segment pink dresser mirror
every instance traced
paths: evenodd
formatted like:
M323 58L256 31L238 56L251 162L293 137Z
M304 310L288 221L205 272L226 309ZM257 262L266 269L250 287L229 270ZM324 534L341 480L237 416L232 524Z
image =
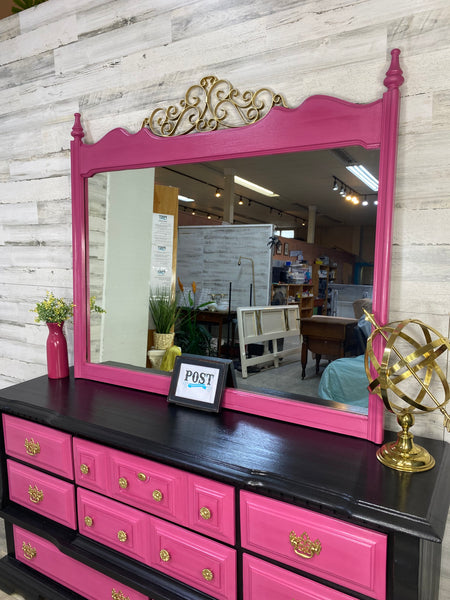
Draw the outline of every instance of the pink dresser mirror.
M403 81L402 72L399 66L399 50L394 50L384 83L387 89L380 98L368 104L355 104L328 96L312 96L295 109L276 106L258 122L240 127L161 138L145 127L133 135L122 129L114 129L93 145L83 143L84 135L80 115L76 115L72 143L73 250L74 262L74 301L76 305L74 323L75 358L75 376L161 394L164 403L170 386L170 376L148 368L142 363L101 357L96 350L94 331L102 328L93 321L98 316L88 310L90 297L97 294L105 282L98 282L93 262L104 255L102 236L95 224L99 216L93 209L97 192L103 187L102 175L121 178L122 191L118 195L114 205L119 211L119 220L133 216L145 230L145 216L136 217L131 206L129 176L137 174L133 188L141 187L143 194L155 181L155 171L160 178L175 166L179 172L191 165L201 165L203 169L237 167L239 161L299 156L306 158L308 153L347 152L363 155L378 167L379 184L376 213L373 282L373 311L378 322L383 323L388 320L390 254L399 104L399 88ZM291 393L226 388L222 407L363 438L379 443L383 436L383 407L377 397L370 397L367 409L352 410L350 406L344 407L318 401L301 393L301 367L298 363L298 388ZM124 306L123 298L137 296L125 283L123 290L117 289L117 305ZM244 242L238 254L247 255ZM179 273L173 271L170 278L173 283ZM122 271L128 273L131 269L126 263ZM112 315L114 310L109 308L107 314ZM135 279L142 280L138 271ZM96 207L105 204L101 200Z

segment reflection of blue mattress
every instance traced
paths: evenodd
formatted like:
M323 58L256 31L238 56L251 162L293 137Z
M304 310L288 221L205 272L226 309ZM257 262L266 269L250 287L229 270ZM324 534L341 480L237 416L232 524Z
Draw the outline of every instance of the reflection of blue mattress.
M318 393L321 398L334 401L358 406L367 407L369 393L367 388L369 384L365 371L364 364L364 354L356 357L338 359L330 363L325 369L321 377L319 387Z

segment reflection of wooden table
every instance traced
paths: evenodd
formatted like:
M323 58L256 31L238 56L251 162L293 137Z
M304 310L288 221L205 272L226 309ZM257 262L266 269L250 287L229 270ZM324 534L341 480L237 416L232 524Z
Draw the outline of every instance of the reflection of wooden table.
M233 347L234 343L236 311L220 311L198 310L196 312L196 319L197 323L210 324L218 325L218 341L217 356L220 357L221 355L222 338L223 326L231 322L231 346ZM190 309L182 309L185 310L192 310Z
M307 363L307 354L308 350L316 354L316 375L319 371L319 366L322 355L330 356L336 358L344 357L345 353L351 350L355 343L353 335L353 331L358 321L354 319L340 317L324 316L316 316L307 318L301 320L301 333L303 337L302 352L301 360L302 366L302 379L305 379L305 371Z

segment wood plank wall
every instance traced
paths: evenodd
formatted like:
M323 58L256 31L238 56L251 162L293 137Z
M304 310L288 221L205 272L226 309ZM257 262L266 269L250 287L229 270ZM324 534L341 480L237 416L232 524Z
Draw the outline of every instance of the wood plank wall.
M396 204L394 219L393 269L391 289L391 319L420 318L448 336L450 295L450 87L448 74L450 62L450 6L447 0L252 0L115 0L53 0L0 21L0 384L5 386L45 373L45 326L35 324L30 309L50 289L69 298L72 294L69 142L74 112L81 111L88 142L97 140L112 127L121 126L135 132L154 107L178 101L189 86L207 74L216 74L232 81L241 91L265 85L284 94L292 107L313 93L331 94L354 101L367 102L380 96L391 49L399 46L406 81L402 89ZM446 439L440 414L417 420L416 433ZM450 598L450 538L445 543L441 599ZM396 430L395 423L388 419L387 426ZM67 328L70 348L72 330Z

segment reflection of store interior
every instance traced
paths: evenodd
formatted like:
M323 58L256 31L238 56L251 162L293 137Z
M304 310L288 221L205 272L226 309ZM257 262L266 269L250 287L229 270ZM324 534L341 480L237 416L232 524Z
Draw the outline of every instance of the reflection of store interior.
M316 316L354 318L362 312L353 306L363 299L370 300L372 296L373 264L377 194L348 170L344 159L350 158L350 153L339 151L309 153L306 169L293 169L292 161L298 157L288 156L286 167L277 159L273 168L267 158L262 166L242 163L242 171L272 192L272 197L229 181L229 172L241 173L240 161L234 161L232 170L221 164L204 164L156 170L155 182L178 189L178 229L176 274L186 288L196 283L195 305L212 302L199 311L197 318L211 334L211 354L234 359L240 387L271 387L276 379L275 389L291 391L299 385L302 331L296 340L286 338L283 343L284 350L290 345L297 349L277 363L273 359L274 348L270 339L246 345L246 355L268 355L268 361L249 367L247 377L242 378L239 354L239 325L236 313L238 308L253 306L298 305L300 321ZM315 365L316 354L310 352L301 393L316 395L318 382ZM377 174L377 155L367 154L368 166ZM337 356L324 354L320 372L330 359ZM359 352L360 348L345 348L345 354ZM343 188L347 195L353 195L353 201L344 199ZM270 180L274 171L279 175Z

